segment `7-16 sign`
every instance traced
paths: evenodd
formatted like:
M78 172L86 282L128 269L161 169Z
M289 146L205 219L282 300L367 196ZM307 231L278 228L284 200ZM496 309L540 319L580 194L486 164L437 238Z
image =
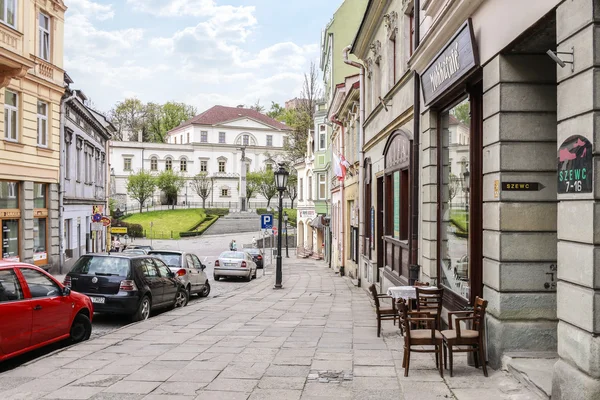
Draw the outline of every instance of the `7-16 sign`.
M573 135L563 142L558 151L557 190L558 194L575 193L591 193L593 185L592 146L588 139L579 135Z

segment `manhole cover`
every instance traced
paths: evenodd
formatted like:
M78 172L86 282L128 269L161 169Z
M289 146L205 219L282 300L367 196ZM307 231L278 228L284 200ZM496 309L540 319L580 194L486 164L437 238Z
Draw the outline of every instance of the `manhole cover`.
M353 371L331 370L311 370L308 376L308 382L331 383L339 383L345 381L349 381L353 380Z

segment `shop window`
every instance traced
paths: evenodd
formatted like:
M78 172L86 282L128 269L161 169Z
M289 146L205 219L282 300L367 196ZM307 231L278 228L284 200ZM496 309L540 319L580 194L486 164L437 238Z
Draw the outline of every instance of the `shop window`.
M158 162L157 157L152 157L150 161L150 169L153 171L157 171L158 169Z
M19 219L2 219L2 231L1 235L2 243L2 257L4 260L15 261L20 261L19 252ZM21 213L17 211L19 215Z
M34 236L34 265L43 265L47 264L47 218L34 218L34 226L33 230Z
M43 183L34 183L34 209L43 209L47 208L47 185Z
M4 118L4 134L5 139L13 141L18 141L18 94L7 89L5 91Z
M442 133L442 156L441 199L440 203L441 207L440 276L442 285L467 300L470 298L470 285L472 274L472 266L470 261L471 231L469 211L470 207L470 188L471 178L469 168L469 162L470 148L468 140L462 138L470 137L469 101L465 100L441 115ZM461 160L452 167L453 160Z
M172 159L170 158L166 158L165 163L165 170L172 170Z

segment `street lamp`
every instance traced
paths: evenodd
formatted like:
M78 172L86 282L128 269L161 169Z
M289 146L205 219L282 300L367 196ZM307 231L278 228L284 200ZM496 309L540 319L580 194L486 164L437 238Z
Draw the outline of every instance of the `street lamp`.
M276 264L276 278L275 289L282 289L282 266L281 253L282 247L281 238L282 226L283 196L283 192L286 190L289 173L284 167L284 163L279 163L279 167L278 171L274 172L274 177L276 186L279 193L279 202L278 225L278 230L279 234L278 236Z
M287 212L284 212L285 229L286 239L286 258L289 258L288 241L288 217Z

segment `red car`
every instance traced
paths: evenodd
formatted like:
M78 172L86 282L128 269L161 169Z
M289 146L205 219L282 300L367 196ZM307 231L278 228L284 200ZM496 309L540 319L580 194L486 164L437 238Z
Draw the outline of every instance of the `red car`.
M93 306L89 297L72 291L63 285L43 270L30 264L9 262L0 260L0 362L6 359L11 358L58 341L69 339L74 343L89 339L92 329Z

